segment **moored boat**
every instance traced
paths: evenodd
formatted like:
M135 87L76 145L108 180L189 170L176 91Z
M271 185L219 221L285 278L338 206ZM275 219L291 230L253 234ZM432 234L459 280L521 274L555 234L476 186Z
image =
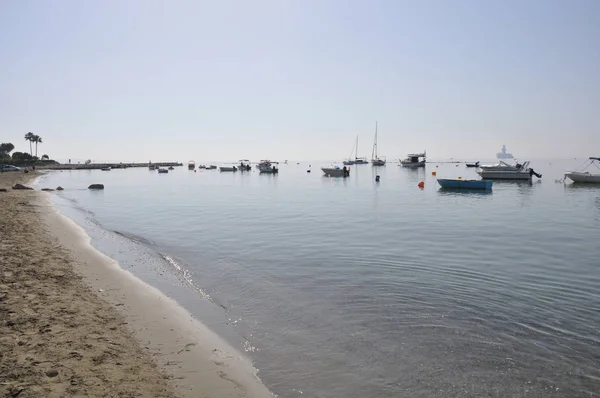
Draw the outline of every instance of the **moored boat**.
M242 160L240 160L239 169L242 171L251 171L251 169L250 160L244 159Z
M257 169L258 167L260 173L272 174L276 174L278 173L277 162L273 162L269 160L263 160L257 165Z
M233 166L222 166L218 169L222 172L236 172L238 170L237 167Z
M100 169L103 171L111 171L111 167L104 167Z
M351 152L350 158L342 163L347 166L349 165L364 164L368 164L369 162L363 157L358 157L358 137L357 135L355 144ZM352 152L354 152L354 158L352 158Z
M158 173L168 173L168 169L163 168L159 168L157 169Z
M487 190L491 189L493 184L493 180L474 180L452 179L437 179L438 182L442 188L457 189L466 189Z
M372 157L371 162L373 166L385 166L386 162L385 158L380 158L378 154L378 136L377 121L376 123L376 128L374 141L372 153Z
M190 170L194 170L195 168L195 161L191 160L188 163L188 169Z
M426 152L422 152L424 153L420 153L408 154L406 158L405 159L400 161L400 163L402 167L413 168L425 167L426 161Z
M215 165L209 165L211 166L207 166L206 169L209 170L213 170L217 169L217 166Z
M593 165L600 169L600 157L590 157L588 162L584 165L581 171L570 171L565 173L565 177L570 179L574 182L579 183L600 183L600 173L591 173L584 170Z
M323 167L322 170L324 172L325 176L334 177L348 177L350 173L350 168L349 168L345 166L341 168L338 166L333 166L335 167L331 167L327 168Z
M478 167L483 170L490 171L516 171L522 168L523 165L518 162L518 161L513 165L510 164L504 161L500 160L499 163L491 165L479 165Z
M534 176L541 178L541 174L536 173L533 169L528 167L531 162L527 161L522 164L517 162L515 165L511 165L501 160L500 163L496 165L480 165L477 172L483 179L489 179L496 180L494 179L513 180L530 180Z
M471 168L475 168L479 167L480 162L478 161L474 163L466 163L466 167Z

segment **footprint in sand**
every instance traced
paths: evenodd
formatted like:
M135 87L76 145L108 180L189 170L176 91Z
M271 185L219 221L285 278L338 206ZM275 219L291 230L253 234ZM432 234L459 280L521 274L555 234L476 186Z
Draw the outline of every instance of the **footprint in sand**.
M179 354L185 351L191 351L191 348L198 345L195 343L189 343L185 345L183 349L177 352Z

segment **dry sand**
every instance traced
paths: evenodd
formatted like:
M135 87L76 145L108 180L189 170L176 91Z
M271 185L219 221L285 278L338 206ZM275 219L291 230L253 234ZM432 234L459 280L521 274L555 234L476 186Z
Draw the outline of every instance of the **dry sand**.
M46 193L35 191L16 191L9 189L16 181L24 182L34 174L0 173L0 188L8 188L9 192L0 192L0 395L25 397L268 397L272 396L255 375L256 371L248 359L225 343L175 302L120 268L117 263L92 248L85 232L50 206Z
M165 375L161 372L123 324L124 320L110 305L91 293L73 269L73 261L68 251L56 245L39 222L39 210L35 202L38 191L14 191L9 188L16 182L34 174L4 173L0 175L0 188L8 188L9 192L0 192L0 393L10 397L73 397L77 396L98 397L176 397Z

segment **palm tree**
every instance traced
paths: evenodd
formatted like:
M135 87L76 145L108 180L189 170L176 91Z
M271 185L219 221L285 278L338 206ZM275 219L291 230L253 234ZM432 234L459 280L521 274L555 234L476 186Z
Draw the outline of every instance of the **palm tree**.
M35 151L36 155L35 155L37 158L37 147L38 143L42 143L42 138L40 136L36 135L34 135L33 140L34 143L35 141L36 149L35 147L36 153Z
M35 136L33 133L29 132L26 134L25 135L25 140L29 141L30 147L30 155L33 156L32 143L34 140Z

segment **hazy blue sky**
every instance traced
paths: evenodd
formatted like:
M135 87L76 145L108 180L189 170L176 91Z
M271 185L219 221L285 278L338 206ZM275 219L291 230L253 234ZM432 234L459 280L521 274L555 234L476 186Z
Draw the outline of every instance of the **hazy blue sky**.
M341 159L348 156L357 134L361 134L359 155L370 155L376 119L379 123L381 153L389 159L403 157L408 152L426 149L431 158L463 157L492 158L503 144L522 159L600 155L600 0L437 1L315 0L194 1L118 0L4 0L0 2L0 141L12 141L21 151L28 147L22 136L29 130L45 138L39 151L60 159L70 158L102 160L170 160L305 159Z

